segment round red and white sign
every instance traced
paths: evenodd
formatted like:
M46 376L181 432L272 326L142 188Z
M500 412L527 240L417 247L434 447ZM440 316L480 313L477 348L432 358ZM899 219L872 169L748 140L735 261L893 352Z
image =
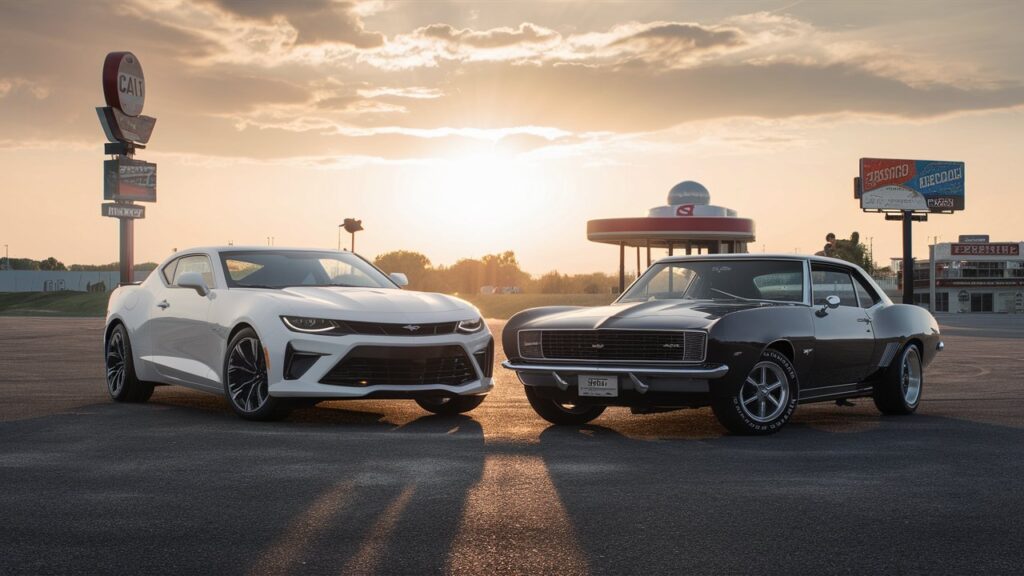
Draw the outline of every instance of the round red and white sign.
M104 94L107 105L118 109L126 115L134 117L140 115L143 109L145 98L146 87L142 68L137 57L130 52L112 52L107 55L104 63L102 77Z

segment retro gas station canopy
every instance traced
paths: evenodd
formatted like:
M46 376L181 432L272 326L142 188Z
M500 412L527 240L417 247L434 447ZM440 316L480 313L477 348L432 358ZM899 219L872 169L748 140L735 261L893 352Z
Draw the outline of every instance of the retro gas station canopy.
M647 217L633 217L589 220L587 224L587 236L590 241L619 245L620 249L620 291L624 289L625 271L625 250L627 246L637 248L637 271L640 272L640 248L647 248L647 266L651 263L651 248L667 249L669 255L673 255L676 249L684 250L686 254L742 253L747 252L747 243L755 241L755 229L753 220L738 217L735 210L710 204L710 194L703 185L692 181L682 181L669 191L667 205L650 209Z

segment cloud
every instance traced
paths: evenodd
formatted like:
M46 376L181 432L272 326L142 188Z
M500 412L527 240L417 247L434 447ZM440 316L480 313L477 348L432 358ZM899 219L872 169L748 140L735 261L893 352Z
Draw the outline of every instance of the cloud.
M282 2L278 0L202 0L216 6L222 10L245 19L262 21L268 23L272 22L276 19L283 19L296 30L295 43L299 45L332 42L348 44L358 48L372 48L384 44L384 34L365 30L357 2L338 2L331 0L299 0L291 2Z
M559 38L561 36L552 30L540 27L530 23L522 23L516 28L501 27L480 31L468 29L457 29L447 24L434 24L416 30L413 34L426 38L438 39L453 45L466 46L477 48L500 48L513 45L528 44L542 44Z
M102 140L93 107L102 103L98 69L109 46L109 28L120 30L119 44L133 48L144 64L150 89L146 112L159 118L152 148L170 152L249 158L349 157L411 160L489 145L539 155L547 148L594 150L604 145L631 146L638 135L701 122L859 115L911 120L1024 105L1024 89L1018 81L986 71L990 81L975 81L984 73L929 60L927 54L910 55L846 31L825 30L789 16L760 13L703 23L667 20L618 22L589 31L530 22L494 27L464 27L446 23L400 28L401 13L379 15L369 22L388 21L389 37L366 31L361 19L385 7L379 3L313 1L294 4L254 0L111 0L104 3L68 2L57 20L46 3L15 3L6 8L0 31L0 122L9 133L36 142L49 138L98 143ZM304 17L335 23L319 33Z

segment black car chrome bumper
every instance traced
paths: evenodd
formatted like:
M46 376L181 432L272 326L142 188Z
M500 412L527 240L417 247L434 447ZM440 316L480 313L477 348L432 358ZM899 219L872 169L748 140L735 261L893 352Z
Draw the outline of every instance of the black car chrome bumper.
M596 374L620 375L627 379L627 387L641 394L646 394L648 390L686 392L707 391L707 381L722 378L730 371L727 365L682 367L678 366L629 366L515 363L506 360L501 366L507 369L516 371L523 383L529 386L555 386L562 391L569 390L570 384L563 375Z
M556 372L598 374L630 374L701 379L717 379L727 375L729 368L725 364L712 367L703 366L697 367L646 366L642 367L630 366L579 365L563 364L536 364L514 363L504 360L502 367L513 371L527 373L549 373Z

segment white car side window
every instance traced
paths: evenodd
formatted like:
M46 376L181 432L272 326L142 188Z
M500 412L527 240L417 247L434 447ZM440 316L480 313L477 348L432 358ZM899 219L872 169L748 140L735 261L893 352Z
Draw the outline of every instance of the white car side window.
M179 259L174 275L173 285L177 286L180 278L183 274L191 272L199 273L202 276L208 287L214 288L214 281L213 277L212 266L208 258L204 255L197 255L193 256L189 256Z

